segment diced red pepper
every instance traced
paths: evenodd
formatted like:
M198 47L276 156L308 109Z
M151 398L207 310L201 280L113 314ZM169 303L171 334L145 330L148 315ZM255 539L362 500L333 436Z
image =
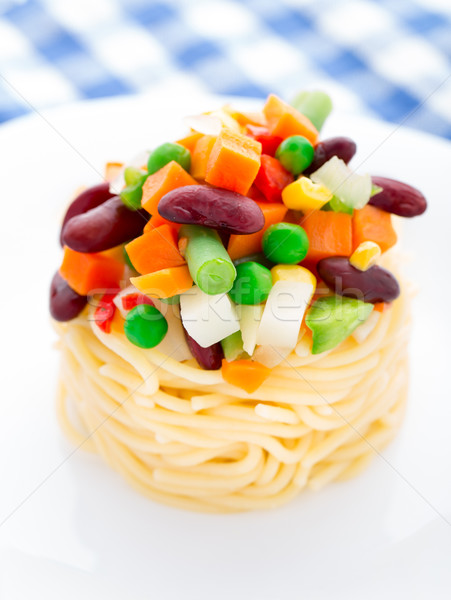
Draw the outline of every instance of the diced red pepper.
M257 202L264 202L266 201L265 197L259 189L254 185L252 185L248 192L247 196Z
M282 202L282 190L294 180L293 175L286 170L277 159L271 156L263 154L261 157L261 165L256 178L254 184L263 195L268 202Z
M154 306L153 300L144 294L140 293L131 293L122 297L122 305L125 311L131 310L139 305L146 304Z
M266 127L264 127L248 124L247 127L247 135L262 144L262 154L266 154L272 156L274 156L279 145L282 143L283 139L282 137L272 135Z
M102 296L97 307L96 308L94 314L94 320L99 328L106 333L111 333L111 325L116 311L116 307L113 301L118 292L113 293L107 293Z

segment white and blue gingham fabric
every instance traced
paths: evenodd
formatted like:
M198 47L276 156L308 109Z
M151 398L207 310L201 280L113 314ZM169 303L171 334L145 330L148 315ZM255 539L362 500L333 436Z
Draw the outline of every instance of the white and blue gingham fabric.
M216 93L262 97L272 91L288 99L303 87L321 87L329 91L342 107L400 123L451 139L451 0L0 0L0 123L36 110L72 101L148 91L155 86L165 86L175 94L198 90Z

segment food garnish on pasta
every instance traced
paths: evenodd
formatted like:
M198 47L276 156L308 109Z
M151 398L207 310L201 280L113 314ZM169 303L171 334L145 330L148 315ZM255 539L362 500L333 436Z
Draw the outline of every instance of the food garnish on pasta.
M166 142L126 164L107 163L106 182L84 190L71 202L62 225L63 260L51 284L50 310L61 339L62 364L58 398L59 419L71 439L97 451L140 490L157 500L185 508L209 511L242 510L272 507L286 502L306 486L316 489L330 481L351 476L394 437L401 421L407 388L407 346L409 331L409 285L398 283L399 269L392 215L409 218L423 213L427 204L421 192L396 180L355 173L348 165L357 150L354 142L345 136L319 140L319 132L333 105L324 92L303 92L291 105L271 94L260 112L246 113L229 106L187 120L191 127L183 139Z

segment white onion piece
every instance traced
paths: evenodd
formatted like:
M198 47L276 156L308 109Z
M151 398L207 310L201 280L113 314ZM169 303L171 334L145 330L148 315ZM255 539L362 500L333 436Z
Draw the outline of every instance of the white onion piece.
M274 283L267 300L257 334L257 345L272 346L283 348L294 349L297 344L298 336L305 311L308 306L314 292L314 286L309 283L297 281L281 281Z
M244 351L251 355L253 354L256 345L257 333L258 329L264 309L264 305L261 304L257 305L238 305L237 310L239 317Z
M110 183L109 189L110 193L118 195L125 186L125 181L124 176L125 168L130 166L140 168L147 164L150 153L149 151L143 151L138 154L134 156L132 160L125 164L121 169L118 174Z
M290 348L283 348L272 346L258 346L253 354L252 359L260 363L269 368L273 368L283 362L286 357L290 354L291 350Z
M377 311L373 310L367 319L354 330L352 337L360 344L364 342L368 337L374 329L378 322L380 317L380 312Z
M183 121L189 128L197 132L206 135L218 136L220 132L222 127L221 119L217 116L209 115L204 115L196 115L185 117Z
M192 355L187 344L186 339L181 320L180 313L180 308L178 304L167 304L162 302L157 298L152 298L152 301L157 309L161 312L166 319L168 324L168 332L161 342L155 348L164 354L177 361L183 361L192 358Z
M351 171L344 161L334 156L316 171L310 175L311 180L316 183L320 183L325 186L347 206L352 208L359 209L363 208L368 202L371 195L372 185L372 181L369 174L359 175Z
M227 294L210 295L206 294L195 285L192 288L180 296L181 308L181 315L184 327L192 338L202 347L208 347L220 341L240 329L239 321L235 306L232 302Z

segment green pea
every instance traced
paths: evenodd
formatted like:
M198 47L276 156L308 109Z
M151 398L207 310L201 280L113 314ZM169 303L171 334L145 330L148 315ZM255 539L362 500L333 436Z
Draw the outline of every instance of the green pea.
M266 301L272 287L272 278L270 270L257 262L249 261L240 264L236 266L237 275L232 288L229 293L233 301L239 304L254 305Z
M128 208L133 210L137 210L141 208L142 192L142 188L144 183L148 176L147 172L146 174L141 174L139 179L123 188L120 193L120 197L123 202Z
M311 143L303 136L296 135L287 138L278 146L276 153L276 157L280 162L284 168L296 176L309 167L313 160L314 156L314 149Z
M148 161L148 173L153 174L170 162L174 161L180 164L180 166L188 172L190 168L191 158L190 152L185 148L179 144L175 143L166 143L157 147L150 155Z
M264 254L272 261L276 263L289 264L295 264L301 262L307 254L309 246L309 241L306 232L301 226L294 224L281 222L277 224L271 225L264 234L262 242Z
M124 328L125 334L129 341L140 348L152 348L158 345L164 338L168 330L168 324L165 318L158 309L151 305L145 304L141 304L130 310L126 317Z

